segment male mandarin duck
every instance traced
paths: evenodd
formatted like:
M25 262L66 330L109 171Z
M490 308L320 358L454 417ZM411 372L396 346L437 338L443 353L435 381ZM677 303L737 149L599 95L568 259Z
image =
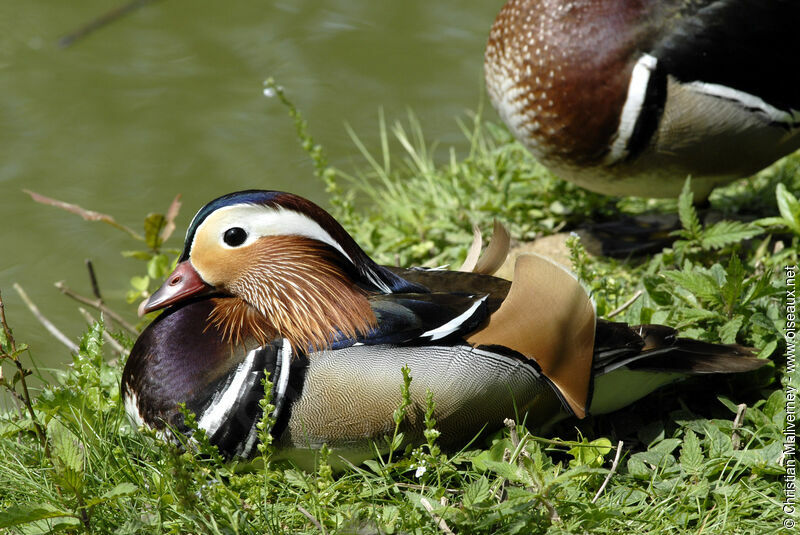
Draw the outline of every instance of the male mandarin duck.
M715 186L750 175L800 147L800 40L796 38L800 4L797 0L510 0L501 10L491 30L485 54L485 76L490 99L511 131L553 173L582 187L605 194L676 198L689 174L697 202L704 200Z
M520 417L533 427L569 415L609 412L628 404L663 385L690 374L740 372L754 369L765 363L740 346L711 344L677 337L675 329L653 325L630 326L596 319L592 302L576 279L566 270L539 256L523 256L516 262L514 282L475 272L390 268L376 264L332 216L308 200L289 193L251 190L225 195L204 206L191 221L180 262L164 284L143 305L144 313L166 308L140 335L125 366L121 389L127 413L136 425L184 430L180 402L196 414L198 424L225 455L246 457L255 454L264 377L272 380L275 425L272 430L279 455L301 461L324 444L355 463L372 455L372 445L394 430L393 411L401 404L402 366L407 365L412 376L408 414L402 428L409 442L423 441L426 391L431 390L443 447L462 446L484 429L498 429L507 417Z

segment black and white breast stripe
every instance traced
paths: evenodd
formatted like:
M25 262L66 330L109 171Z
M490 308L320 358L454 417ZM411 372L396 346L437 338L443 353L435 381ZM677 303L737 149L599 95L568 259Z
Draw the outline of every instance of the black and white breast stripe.
M224 379L224 382L204 407L196 411L199 428L205 430L212 444L217 445L221 451L238 456L247 457L255 453L257 442L257 425L262 415L259 402L263 397L262 381L272 368L270 379L273 383L273 403L276 407L273 414L276 419L281 417L285 408L285 401L291 366L292 352L290 344L285 339L277 343L252 350L238 367Z

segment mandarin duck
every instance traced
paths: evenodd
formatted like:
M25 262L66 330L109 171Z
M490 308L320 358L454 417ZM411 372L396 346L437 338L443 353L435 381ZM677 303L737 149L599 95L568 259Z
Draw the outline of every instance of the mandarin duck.
M490 99L512 132L542 164L564 179L601 194L652 197L678 197L687 175L691 175L695 201L704 201L715 186L750 175L800 147L800 40L795 36L800 15L800 1L789 0L509 0L501 10L491 30L485 54L485 78Z
M334 218L312 202L293 194L271 191L244 191L220 197L204 206L191 221L180 261L165 283L143 303L143 313L166 308L139 336L124 367L121 387L125 408L133 424L186 432L179 403L191 409L212 443L228 456L251 456L255 453L265 377L271 380L276 455L307 464L309 454L327 444L333 452L357 463L374 454L372 447L394 431L393 411L401 404L402 366L411 369L410 402L402 430L409 444L422 441L427 390L432 392L442 447L463 446L484 429L497 429L509 417L525 417L528 426L541 426L566 416L609 412L626 405L665 384L691 374L751 371L765 363L740 346L713 344L679 338L672 328L654 325L630 326L596 319L593 304L577 280L563 268L539 256L522 256L516 263L513 282L479 272L495 270L497 262L478 262L477 272L385 267L373 261Z

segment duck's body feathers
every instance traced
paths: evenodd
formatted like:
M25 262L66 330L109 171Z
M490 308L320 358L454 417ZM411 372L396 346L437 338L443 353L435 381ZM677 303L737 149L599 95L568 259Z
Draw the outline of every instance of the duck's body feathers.
M279 456L301 461L308 452L326 443L355 463L372 455L372 443L383 444L382 436L393 431L392 413L401 403L402 367L408 364L412 377L410 415L401 428L409 442L422 440L426 390L433 391L442 446L455 447L472 439L480 430L498 428L505 417L524 417L532 429L569 416L569 406L535 361L507 348L495 346L474 346L451 337L448 343L422 342L411 335L405 343L382 343L376 338L306 355L291 353L291 347L281 339L248 351L222 341L222 333L213 326L198 331L197 322L213 307L206 299L169 309L150 325L136 343L123 376L123 398L134 400L138 417L148 425L164 430L166 424L186 432L178 404L184 402L213 442L227 456L248 456L255 453L255 425L262 416L258 402L263 396L262 377L273 381L273 403L281 406L273 432ZM599 322L593 367L595 386L591 411L599 414L622 407L660 386L691 374L740 372L755 369L764 363L739 346L722 346L678 338L673 329L656 326L629 326L623 323ZM623 390L614 379L633 374L634 379ZM290 354L288 376L285 365L287 350ZM615 348L612 337L621 340ZM283 392L276 386L285 383Z
M498 428L505 418L514 417L536 428L563 417L615 409L676 378L695 373L747 371L763 364L739 346L719 346L678 338L674 330L653 325L635 326L596 321L593 303L574 276L541 256L522 256L517 260L513 284L488 275L440 270L406 270L377 266L329 215L305 199L278 192L243 192L223 197L199 212L190 226L183 260L142 308L145 312L169 307L140 334L122 373L122 399L133 422L165 431L187 432L180 404L196 414L198 424L226 456L249 456L255 454L264 378L272 381L275 425L271 430L280 455L298 458L325 443L353 461L361 460L395 428L394 413L402 401L403 365L411 369L410 406L400 429L409 443L421 442L427 391L432 392L441 445L451 448L465 444L482 430ZM622 387L615 379L632 375L635 388Z

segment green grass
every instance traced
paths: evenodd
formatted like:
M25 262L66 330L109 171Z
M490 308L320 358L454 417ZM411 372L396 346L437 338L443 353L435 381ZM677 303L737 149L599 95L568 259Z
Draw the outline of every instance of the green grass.
M42 438L31 415L13 408L0 417L0 532L195 533L479 533L770 533L782 530L783 467L779 465L786 414L785 384L800 386L800 377L787 375L783 353L783 266L797 263L800 205L790 192L800 190L800 156L784 160L750 181L742 181L714 193L711 204L724 213L752 211L762 220L701 224L687 193L678 201L617 200L583 191L551 176L502 128L485 122L477 115L459 123L470 145L465 154L429 147L415 118L389 127L381 120L382 153L370 154L353 134L365 162L349 173L327 166L324 153L308 135L304 122L288 102L302 140L331 196L332 212L379 261L407 265L457 264L465 257L475 223L486 232L495 217L507 224L515 240L527 241L544 234L569 230L589 220L648 210L679 209L684 228L673 246L647 258L624 261L589 257L577 241L570 243L575 269L596 300L600 317L609 314L641 289L643 295L614 319L634 323L657 322L679 327L684 335L711 341L752 345L775 364L745 378L703 379L667 388L616 414L562 424L546 437L533 436L520 424L480 439L458 453L438 450L436 424L428 417L427 443L334 473L329 452L323 448L311 473L270 460L270 443L254 461L223 462L202 437L187 450L130 427L119 404L120 363L113 362L99 323L87 332L72 365L54 376L32 402ZM125 254L147 261L146 274L131 281L132 301L169 271L171 256L162 249L166 220L149 217L144 250ZM5 388L22 392L13 358L28 359L22 345L15 347L1 331ZM611 471L618 440L625 440L617 467ZM748 405L741 422L733 423L741 403ZM123 333L113 334L127 348L133 341ZM398 430L404 416L398 407Z

